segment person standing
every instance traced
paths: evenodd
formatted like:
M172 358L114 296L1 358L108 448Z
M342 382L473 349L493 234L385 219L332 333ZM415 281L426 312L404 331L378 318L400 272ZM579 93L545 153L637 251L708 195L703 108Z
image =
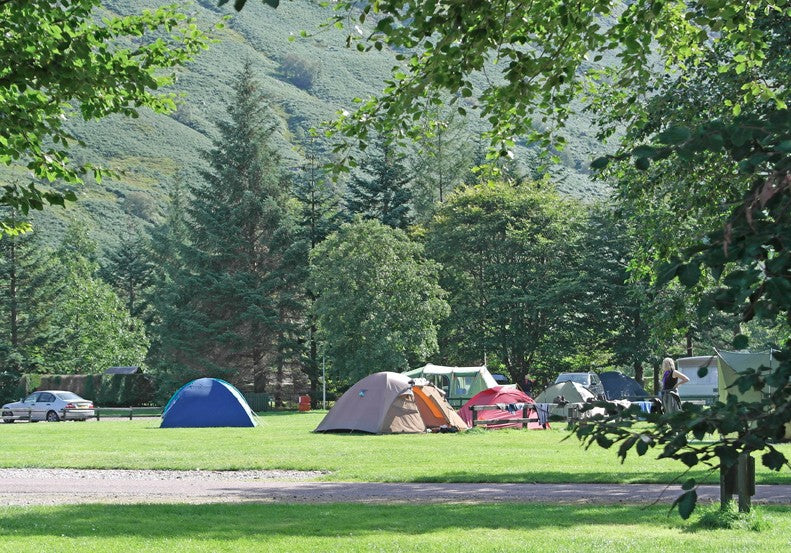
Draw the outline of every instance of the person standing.
M672 413L681 410L681 404L677 389L682 384L689 382L689 378L675 368L675 364L672 358L665 358L662 363L663 373L661 382L662 384L660 395L661 402L665 413Z

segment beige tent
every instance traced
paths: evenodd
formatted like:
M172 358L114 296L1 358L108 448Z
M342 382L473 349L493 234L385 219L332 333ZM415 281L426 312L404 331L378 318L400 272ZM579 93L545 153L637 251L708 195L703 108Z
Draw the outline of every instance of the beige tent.
M420 382L401 374L389 372L380 372L366 377L356 383L340 398L314 431L319 432L346 431L359 431L377 434L398 433L422 433L428 430L460 430L467 429L467 425L450 406L445 399L442 392L426 381Z
M578 383L570 381L565 381L551 385L535 398L535 403L554 404L556 405L550 408L550 415L568 417L568 408L571 406L579 406L589 400L595 399L595 396L587 389ZM561 397L566 404L562 405L557 405Z
M759 402L774 391L771 387L765 386L763 390L750 389L742 393L734 383L741 374L751 369L762 372L764 377L773 369L779 365L772 355L772 350L753 353L745 352L729 352L715 350L717 354L717 361L719 381L719 400L725 403L729 395L734 395L742 402ZM787 422L785 436L787 440L791 439L791 424Z
M777 363L772 357L771 350L755 353L716 351L717 355L717 360L719 383L719 400L726 403L728 395L735 395L740 401L749 402L760 401L764 395L772 392L768 387L762 391L751 389L744 392L739 391L738 386L733 385L741 374L751 369L765 373L776 367Z

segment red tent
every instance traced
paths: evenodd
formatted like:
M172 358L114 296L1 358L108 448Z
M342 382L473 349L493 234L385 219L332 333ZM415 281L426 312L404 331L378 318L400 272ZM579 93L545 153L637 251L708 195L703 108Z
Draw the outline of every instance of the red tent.
M459 411L461 417L471 428L473 417L472 405L497 405L503 407L496 409L477 411L476 416L477 420L502 420L503 424L487 425L487 428L523 428L523 422L507 422L511 420L523 418L523 410L518 404L535 403L532 398L517 388L505 386L497 386L480 392L467 401ZM529 422L528 429L542 429L545 427L537 422ZM528 418L537 418L537 412L533 409L528 409Z

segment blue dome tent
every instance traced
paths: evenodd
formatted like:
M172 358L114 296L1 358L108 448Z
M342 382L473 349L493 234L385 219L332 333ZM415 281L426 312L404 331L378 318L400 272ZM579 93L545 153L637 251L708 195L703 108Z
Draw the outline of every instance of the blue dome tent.
M188 383L178 390L171 398L163 411L160 428L191 427L251 427L256 426L255 416L242 395L234 386L223 380L214 378L201 378Z

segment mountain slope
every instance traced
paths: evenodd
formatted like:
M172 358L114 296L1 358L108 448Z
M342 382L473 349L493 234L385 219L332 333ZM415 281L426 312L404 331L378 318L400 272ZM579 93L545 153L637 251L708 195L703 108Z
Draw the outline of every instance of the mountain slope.
M89 183L78 191L79 201L65 209L49 209L35 217L37 227L53 239L61 234L66 220L76 217L88 220L94 238L105 247L113 245L128 228L160 220L169 184L178 178L187 183L197 178L203 163L201 153L211 147L215 121L223 118L232 94L230 86L246 60L250 60L280 122L273 137L286 164L296 172L304 160L294 147L307 129L333 117L339 109L352 109L354 96L365 98L380 91L395 61L391 51L361 53L345 46L345 33L332 28L292 42L288 38L302 30L315 31L332 13L311 0L284 2L276 11L258 2L249 2L240 14L227 5L218 9L215 0L204 0L187 7L203 28L210 28L227 15L224 28L216 32L217 43L187 67L180 69L175 91L183 96L178 110L169 116L143 111L137 119L113 117L94 122L71 122L71 130L88 144L86 149L75 152L75 158L109 167L123 173L118 179L107 179L101 184ZM580 119L572 122L570 143L563 155L564 165L551 171L561 190L582 197L602 196L602 185L589 181L586 164L602 150L595 142L589 122ZM145 0L106 0L102 5L108 14L124 15L165 2ZM283 72L285 64L303 63L313 70L311 87L296 87ZM2 169L0 179L24 179L24 170ZM520 147L516 157L525 159L527 151ZM473 120L472 126L482 131L482 123Z

